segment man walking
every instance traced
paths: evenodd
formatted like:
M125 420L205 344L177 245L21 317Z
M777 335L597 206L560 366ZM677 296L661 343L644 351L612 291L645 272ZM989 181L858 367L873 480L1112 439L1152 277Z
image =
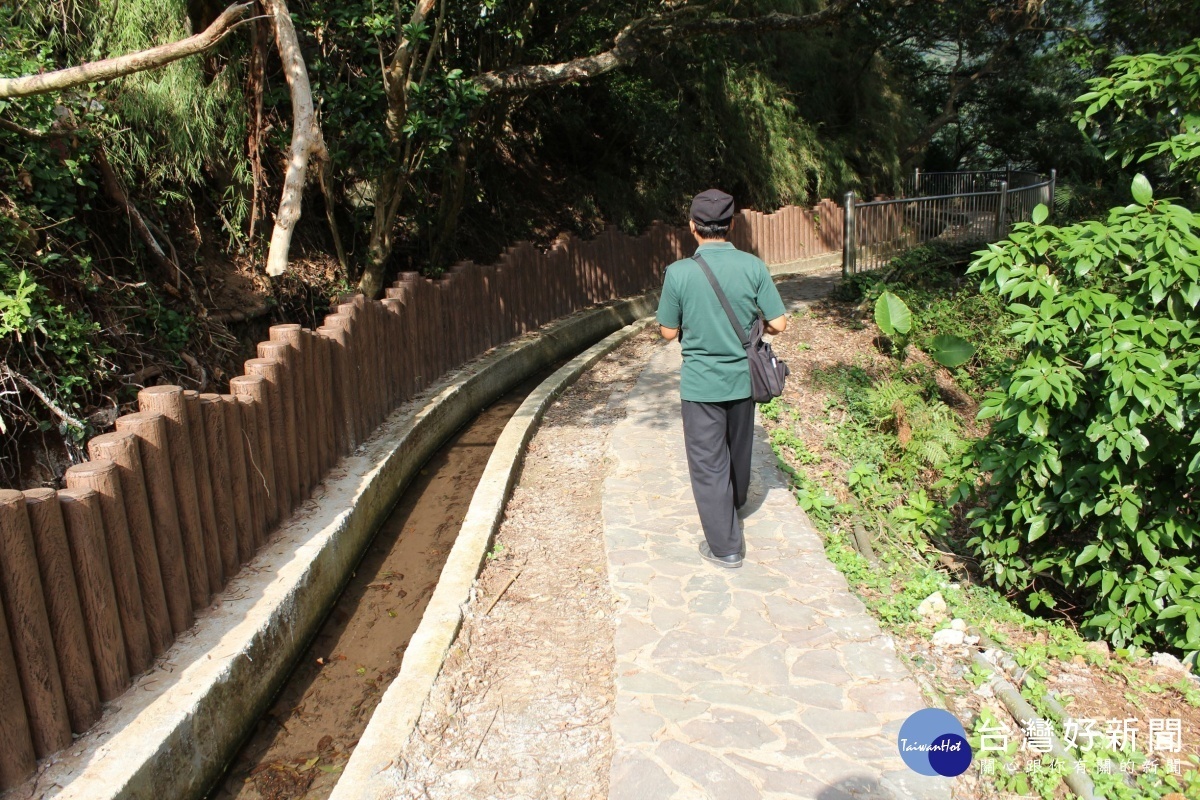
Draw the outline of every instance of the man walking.
M699 554L707 561L726 568L741 567L745 554L745 543L736 512L746 501L750 477L754 416L748 360L741 341L699 263L694 258L676 261L667 268L657 316L663 338L680 340L683 359L680 384L681 408L685 446L693 493L705 537ZM758 258L735 248L729 240L735 208L732 196L712 188L696 196L691 203L689 227L697 242L696 255L706 261L746 333L759 312L765 317L765 333L778 334L786 328L786 309L765 264Z

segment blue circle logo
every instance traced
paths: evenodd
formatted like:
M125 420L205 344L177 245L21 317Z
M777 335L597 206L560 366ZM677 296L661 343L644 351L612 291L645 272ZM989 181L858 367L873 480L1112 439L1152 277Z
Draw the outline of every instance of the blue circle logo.
M909 768L922 775L954 777L966 771L972 761L972 750L966 739L965 729L959 720L947 711L940 709L924 709L909 716L900 728L897 743L901 757Z

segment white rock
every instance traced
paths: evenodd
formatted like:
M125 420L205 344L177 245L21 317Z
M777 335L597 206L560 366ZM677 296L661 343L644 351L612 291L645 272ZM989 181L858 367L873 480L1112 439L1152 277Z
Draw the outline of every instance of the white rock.
M964 635L962 631L957 630L950 628L941 630L935 633L932 638L932 643L936 646L943 647L963 645Z
M951 621L950 625L953 630L961 631L965 632L966 628L966 623L960 618L956 618Z
M926 598L918 605L917 612L921 617L927 617L944 614L947 608L945 601L939 590L930 595Z
M1168 653L1154 653L1151 657L1151 663L1156 666L1165 667L1182 672L1187 672L1188 670L1178 658Z
M466 790L471 788L477 784L479 780L475 773L467 769L460 769L447 773L444 777L445 782L456 789L462 790Z
M984 683L972 691L977 696L985 699L994 697L994 693L990 683Z
M970 635L966 635L963 640L965 645L972 646L977 645L980 640L980 636Z

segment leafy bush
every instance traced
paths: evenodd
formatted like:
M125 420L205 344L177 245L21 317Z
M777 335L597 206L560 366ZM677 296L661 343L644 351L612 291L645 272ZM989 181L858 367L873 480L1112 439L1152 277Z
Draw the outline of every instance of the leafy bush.
M1194 231L1200 223L1189 209L1152 197L1149 183L1140 175L1133 183L1134 204L1112 210L1105 222L1092 221L1061 227L1045 225L1046 209L1035 210L1034 223L1017 225L1009 239L983 252L970 271L984 274L983 288L1009 301L1017 320L1005 331L1022 349L1015 371L985 400L979 416L995 420L977 455L979 466L991 473L991 484L979 491L987 505L972 512L976 546L984 567L1002 587L1031 590L1030 604L1054 603L1049 584L1059 583L1084 610L1084 627L1115 642L1200 650L1200 583L1192 566L1199 511L1194 483L1200 466L1200 242Z

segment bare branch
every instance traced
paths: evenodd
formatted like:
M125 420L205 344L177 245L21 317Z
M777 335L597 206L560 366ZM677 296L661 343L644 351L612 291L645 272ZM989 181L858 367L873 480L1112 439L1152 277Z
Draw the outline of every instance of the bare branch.
M556 64L522 66L485 73L476 77L475 82L484 91L490 93L515 93L587 80L630 64L652 45L709 35L739 35L808 30L832 23L853 5L854 0L836 0L821 10L805 15L773 13L748 18L696 17L696 8L684 5L664 15L647 17L632 22L617 34L610 49L600 53Z
M33 140L40 141L44 141L59 138L66 138L72 134L73 130L57 129L43 132L25 127L11 121L0 118L0 129L11 131Z
M64 422L77 429L83 429L85 424L64 411L44 392L35 384L23 375L14 371L6 364L0 361L0 369L2 376L22 385L39 399L47 408Z
M149 49L51 72L14 78L0 78L0 98L28 96L65 89L84 84L107 81L127 75L160 67L177 60L211 49L236 27L239 20L254 3L241 2L230 6L204 31L188 38Z

